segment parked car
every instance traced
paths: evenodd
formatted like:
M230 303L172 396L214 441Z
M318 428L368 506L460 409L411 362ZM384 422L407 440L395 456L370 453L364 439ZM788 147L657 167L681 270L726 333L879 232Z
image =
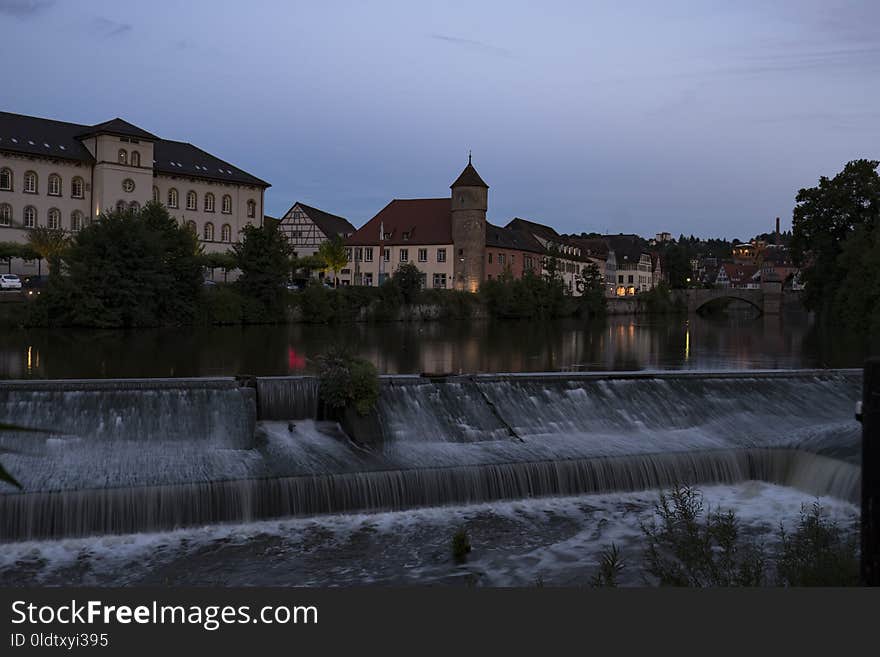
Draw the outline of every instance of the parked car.
M18 275L14 274L2 274L0 277L0 290L22 290L22 282Z
M216 282L210 279L204 279L203 282L203 286L208 287L214 287L217 285Z

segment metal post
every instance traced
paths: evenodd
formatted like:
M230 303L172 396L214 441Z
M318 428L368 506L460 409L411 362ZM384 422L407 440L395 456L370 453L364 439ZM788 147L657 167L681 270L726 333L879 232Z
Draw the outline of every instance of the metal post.
M880 586L880 359L870 359L865 363L863 383L863 397L861 410L862 432L862 449L861 548L861 575L863 584L870 586Z

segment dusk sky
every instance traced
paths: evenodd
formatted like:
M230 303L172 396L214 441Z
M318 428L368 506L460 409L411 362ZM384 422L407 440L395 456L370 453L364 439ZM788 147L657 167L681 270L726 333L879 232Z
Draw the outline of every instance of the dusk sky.
M502 225L515 216L551 224L561 232L669 232L745 239L771 229L777 215L788 229L797 190L838 172L849 159L880 156L880 1L801 0L789 2L337 2L126 1L0 0L1 110L90 124L119 116L163 137L188 141L270 182L265 210L276 217L298 200L363 224L392 198L445 197L472 148L475 167L490 186L489 220Z

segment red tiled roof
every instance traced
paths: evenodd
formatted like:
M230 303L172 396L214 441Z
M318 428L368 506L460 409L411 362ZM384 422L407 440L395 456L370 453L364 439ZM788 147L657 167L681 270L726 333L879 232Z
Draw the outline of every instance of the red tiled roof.
M754 265L743 265L732 263L722 263L721 267L722 267L731 283L738 283L750 280L754 274L758 271L758 267Z
M435 199L394 199L384 208L346 240L347 245L375 245L379 243L381 228L389 236L384 242L389 245L424 244L452 244L451 205L451 197Z

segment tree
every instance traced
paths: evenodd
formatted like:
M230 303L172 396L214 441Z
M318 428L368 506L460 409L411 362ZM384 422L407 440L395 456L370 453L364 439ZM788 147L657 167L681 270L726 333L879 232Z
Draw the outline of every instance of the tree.
M662 254L663 258L663 268L666 274L670 287L674 289L679 289L687 287L692 271L687 251L684 246L671 242L666 244Z
M148 203L142 210L114 211L107 214L77 233L66 253L67 275L56 279L40 302L48 305L48 315L52 324L104 327L129 327L188 324L193 320L202 289L197 239L191 231L183 227L158 203Z
M233 247L238 267L241 271L237 284L245 299L246 318L255 321L279 321L283 319L286 282L292 250L288 240L278 229L278 224L268 222L261 226L246 225L242 232L244 239Z
M392 278L394 283L399 289L405 304L413 304L417 300L422 288L422 280L423 274L414 263L405 262L399 265Z
M11 274L11 263L13 258L17 257L21 257L22 245L14 242L0 242L0 261L6 261L7 272Z
M45 259L48 264L50 276L55 276L60 272L62 257L70 245L70 238L61 229L52 229L45 227L38 227L28 231L27 244L33 252L37 254L40 259Z
M337 276L338 272L346 267L348 263L348 259L347 250L342 239L339 235L334 235L320 245L318 250L317 255L333 273L334 277L334 286L338 286Z
M820 177L818 186L799 190L793 214L792 254L795 264L801 268L801 277L805 285L804 301L808 308L816 310L826 319L834 315L833 310L848 270L853 264L852 258L840 260L846 242L854 238L867 239L877 228L880 217L880 177L877 173L878 161L861 159L849 162L834 178ZM880 275L875 271L872 276Z
M211 277L213 280L214 274L214 270L218 268L223 269L224 275L224 282L227 280L229 271L236 268L237 262L235 255L231 252L227 251L222 253L206 253L201 256L200 261L204 267L211 270Z

